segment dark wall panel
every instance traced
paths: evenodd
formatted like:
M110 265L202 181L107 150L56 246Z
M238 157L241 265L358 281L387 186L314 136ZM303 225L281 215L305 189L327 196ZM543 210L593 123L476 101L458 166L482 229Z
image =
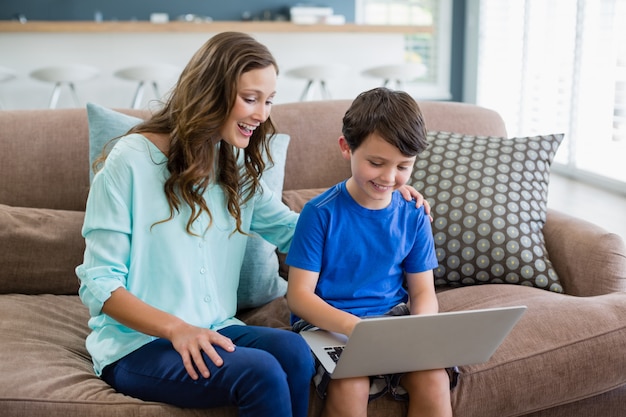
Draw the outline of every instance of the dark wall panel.
M18 15L22 15L31 20L93 20L96 12L100 12L104 20L148 20L151 12L162 12L170 14L170 20L175 20L178 16L186 14L194 14L202 16L209 16L215 20L223 20L232 21L241 20L243 13L248 12L252 17L263 19L267 11L273 20L279 14L287 16L289 7L303 1L274 0L142 0L0 0L0 20L8 20L13 19ZM343 14L348 22L354 22L355 13L354 2L342 0L325 0L322 4L333 7L335 14Z

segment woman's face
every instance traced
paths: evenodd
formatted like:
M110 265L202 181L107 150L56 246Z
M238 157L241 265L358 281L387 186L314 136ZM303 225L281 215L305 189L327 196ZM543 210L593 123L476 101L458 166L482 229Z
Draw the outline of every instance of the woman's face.
M277 75L273 65L262 69L256 69L243 73L239 79L236 101L230 112L229 116L221 130L221 138L228 143L238 148L244 148L248 146L249 140L255 129L269 117L273 99L275 95Z

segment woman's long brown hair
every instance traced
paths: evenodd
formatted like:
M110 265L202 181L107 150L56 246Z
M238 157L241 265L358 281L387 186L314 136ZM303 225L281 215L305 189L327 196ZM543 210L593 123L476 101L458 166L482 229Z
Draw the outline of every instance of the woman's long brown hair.
M269 139L276 131L270 118L256 128L244 153L244 170L239 169L237 159L239 150L223 141L215 146L215 139L220 137L220 131L236 101L239 78L243 73L272 66L278 71L278 67L274 58L267 48L248 35L236 32L225 32L213 36L196 52L181 74L165 105L148 120L132 128L129 133L156 133L167 134L171 137L166 166L171 176L165 181L164 190L170 209L170 216L162 222L172 219L183 203L190 207L191 214L186 227L187 232L193 235L192 224L203 212L207 213L212 223L212 215L203 195L211 183L216 183L223 188L227 199L227 209L236 222L236 232L245 233L241 228L241 208L260 188L259 179L265 166L262 154L268 155L270 164Z

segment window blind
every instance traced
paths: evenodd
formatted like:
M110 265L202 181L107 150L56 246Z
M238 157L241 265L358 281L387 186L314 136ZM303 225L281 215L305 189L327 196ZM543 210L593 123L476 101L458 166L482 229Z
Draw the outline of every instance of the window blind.
M508 0L476 0L477 4L475 97L476 104L495 109L503 115L510 136L521 136L563 132L566 138L554 161L561 171L580 178L586 178L626 190L626 170L622 167L626 152L626 99L626 8L624 0Z

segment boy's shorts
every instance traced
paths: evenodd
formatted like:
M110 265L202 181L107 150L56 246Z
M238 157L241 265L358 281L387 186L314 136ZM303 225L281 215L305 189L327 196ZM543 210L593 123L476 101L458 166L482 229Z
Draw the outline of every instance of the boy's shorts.
M370 376L370 384L369 401L376 399L388 393L396 400L408 401L408 394L404 388L400 385L400 381L404 373L397 374L393 374ZM328 385L331 379L330 375L315 356L316 373L313 378L317 393L321 398L325 398ZM409 315L410 311L408 307L405 303L400 303L385 314L392 316ZM450 381L450 389L452 390L457 384L459 376L459 370L456 366L451 368L446 368ZM303 320L300 320L292 325L293 331L298 332L311 329L316 327Z

